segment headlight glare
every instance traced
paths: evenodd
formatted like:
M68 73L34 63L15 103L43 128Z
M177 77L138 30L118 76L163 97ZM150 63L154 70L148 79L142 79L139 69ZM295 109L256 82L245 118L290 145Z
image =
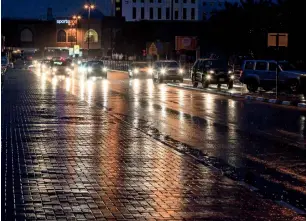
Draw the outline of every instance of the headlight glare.
M139 74L139 69L135 68L133 72L137 74L138 72Z
M209 73L212 74L215 72L212 70L210 70Z
M161 74L165 74L166 72L166 70L165 69L161 69Z
M211 75L206 75L206 79L209 80L211 79Z
M92 72L92 68L90 67L88 67L87 71L90 72Z
M103 67L102 70L103 72L107 72L107 68L105 67Z
M153 72L153 68L149 68L148 71L149 74L152 74Z
M184 70L183 69L179 69L179 73L182 74L184 73Z
M231 75L230 78L232 80L235 78L234 75Z
M230 69L228 72L229 74L233 73Z

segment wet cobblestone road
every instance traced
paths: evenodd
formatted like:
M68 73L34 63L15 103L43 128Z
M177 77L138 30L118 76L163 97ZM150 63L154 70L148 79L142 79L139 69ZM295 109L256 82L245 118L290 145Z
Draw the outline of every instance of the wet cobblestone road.
M27 71L15 70L7 74L2 94L2 121L1 126L2 142L2 220L125 220L129 219L146 220L305 220L292 211L280 206L269 200L261 197L235 182L204 166L186 155L182 154L155 140L121 120L111 115L105 110L82 100L59 87L55 87L49 82L42 84L40 77Z

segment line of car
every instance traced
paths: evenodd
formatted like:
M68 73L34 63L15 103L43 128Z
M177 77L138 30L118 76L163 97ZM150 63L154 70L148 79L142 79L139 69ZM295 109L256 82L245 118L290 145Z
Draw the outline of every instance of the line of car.
M233 89L234 81L239 79L241 83L245 84L250 92L256 92L260 86L266 91L274 89L276 85L276 77L278 72L278 88L281 90L287 90L291 93L301 93L306 94L306 72L297 70L293 65L286 61L277 62L273 60L245 60L241 66L240 76L235 75L235 71L233 67L229 65L226 60L216 59L198 59L193 65L190 71L190 76L193 87L197 87L201 83L203 88L208 88L210 84L215 84L220 88L222 84L227 85L228 89ZM69 75L77 69L78 73L86 74L87 78L94 77L98 77L107 78L108 67L108 61L96 60L84 61L76 59L64 59L55 57L50 60L42 60L36 63L36 67L39 67L40 71L44 71L54 75ZM152 78L154 82L161 83L168 80L173 81L183 82L184 76L190 70L185 70L176 60L160 60L152 63L140 61L136 61L131 63L128 68L128 73L130 78L145 77Z

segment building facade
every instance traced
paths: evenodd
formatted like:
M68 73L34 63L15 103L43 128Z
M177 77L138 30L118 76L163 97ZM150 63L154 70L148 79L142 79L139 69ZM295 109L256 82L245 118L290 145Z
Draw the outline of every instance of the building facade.
M215 10L221 10L225 8L225 2L239 2L239 0L175 0L116 0L117 5L115 10L122 10L122 16L125 17L126 21L154 20L156 21L161 20L194 21L199 21L208 19L212 15Z

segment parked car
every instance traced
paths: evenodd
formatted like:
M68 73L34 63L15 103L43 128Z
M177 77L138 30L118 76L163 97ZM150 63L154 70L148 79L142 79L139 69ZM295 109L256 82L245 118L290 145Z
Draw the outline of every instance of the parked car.
M183 75L184 71L179 65L176 61L172 60L162 60L154 62L152 69L152 73L153 81L162 83L165 80L171 80L175 81L177 80L181 82L183 82Z
M100 77L107 78L107 72L108 70L106 66L103 61L97 60L91 60L93 61L89 61L86 63L86 67L85 71L87 75L87 78L92 77Z
M233 84L235 77L232 68L228 66L228 64L226 60L214 59L198 59L194 64L191 71L191 78L193 86L193 87L197 87L199 82L200 83L202 84L203 88L207 88L210 84L217 84L219 89L220 88L222 84L226 84L230 90L233 86Z
M151 68L149 63L147 62L135 62L131 63L128 69L129 77L131 78L144 76L143 77L151 76L152 74L152 68Z
M305 77L306 72L301 71L297 70L294 66L287 61L281 61L277 63L273 60L246 60L243 65L240 77L240 82L246 84L249 91L253 92L257 91L260 86L267 91L272 90L276 85L276 68L279 73L279 78L278 85L279 89L289 89L290 92L294 93L299 92L301 84L300 81L301 77Z
M49 73L50 73L54 76L59 75L70 76L70 75L72 72L71 67L66 61L62 60L54 60L50 62Z

